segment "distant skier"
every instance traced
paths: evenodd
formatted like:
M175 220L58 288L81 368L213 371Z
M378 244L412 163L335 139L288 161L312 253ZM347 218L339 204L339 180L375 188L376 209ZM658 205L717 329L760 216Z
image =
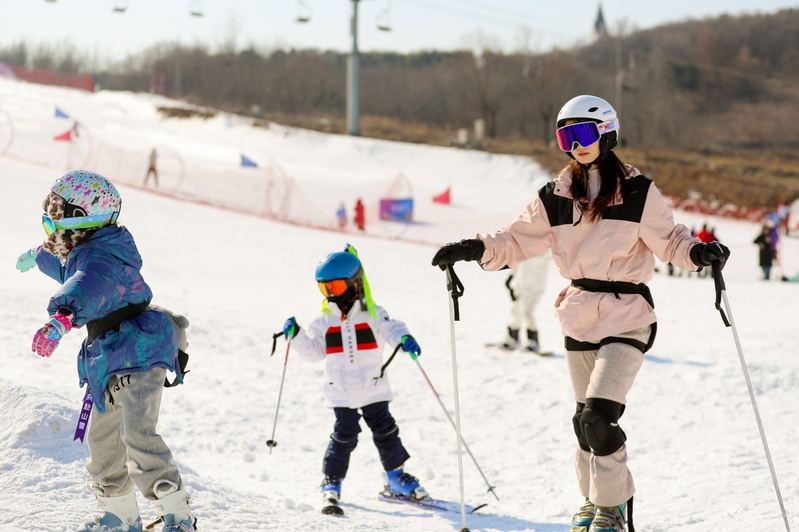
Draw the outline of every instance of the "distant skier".
M153 176L155 186L158 187L159 185L158 179L157 162L157 157L158 157L156 148L152 148L148 158L148 167L144 182L144 186L147 186L151 175Z
M763 271L763 280L770 280L770 276L774 257L774 252L772 245L771 229L767 223L762 226L761 232L752 243L758 245L759 251L759 265Z
M506 284L510 292L512 303L509 321L507 329L508 337L502 345L503 348L512 350L523 344L527 350L536 353L540 352L538 328L534 313L545 287L550 261L550 253L546 253L532 259L525 261L513 268ZM522 326L525 326L526 343L520 338Z
M404 472L404 464L410 456L399 438L399 429L389 410L389 402L394 398L383 365L384 346L400 346L406 352L418 357L422 350L403 322L390 318L386 310L373 302L362 265L353 248L348 246L347 251L331 253L316 267L316 279L324 297L322 315L316 318L305 328L300 328L294 316L286 320L283 331L303 360L312 362L325 361L325 394L328 406L333 408L336 420L323 462L324 480L321 487L323 499L335 504L340 498L341 484L348 472L350 457L358 442L359 422L362 416L370 430L385 472L386 492L407 498L424 499L429 496L416 477Z
M47 236L42 245L23 253L18 259L17 268L24 272L36 266L61 285L48 304L49 320L33 336L32 350L40 356L49 358L62 338L73 329L85 326L88 334L78 354L78 369L81 386L88 385L76 438L86 435L89 453L87 469L91 477L90 485L103 514L85 523L77 532L141 532L142 526L134 486L154 505L166 532L194 531L196 521L189 509L190 501L169 449L156 431L161 399L167 370L182 374L177 354L186 348L185 329L189 322L183 317L148 306L153 294L141 275L142 261L131 234L117 223L122 201L115 186L103 176L86 170L71 170L56 178L44 203L43 225Z
M627 463L626 436L618 423L625 409L626 397L644 360L643 354L653 345L657 326L653 300L646 284L654 275L654 256L690 271L717 263L722 267L729 256L729 249L716 242L706 244L691 236L687 227L674 223L672 212L652 182L632 166L624 164L612 150L617 141L619 122L615 110L606 100L585 94L568 101L558 113L556 135L560 148L573 159L553 181L542 187L524 211L498 231L444 246L434 256L432 264L442 268L461 260L478 260L483 269L492 271L514 266L551 249L555 266L571 284L560 292L555 307L565 337L566 359L577 405L572 421L578 441L575 464L579 488L586 501L572 518L572 532L614 532L633 531L632 500L635 488Z
M361 231L365 231L365 208L362 199L358 198L355 205L354 210L354 216L353 220L357 228Z
M342 231L346 229L347 222L347 218L346 209L344 202L341 202L336 212L336 215L339 227Z

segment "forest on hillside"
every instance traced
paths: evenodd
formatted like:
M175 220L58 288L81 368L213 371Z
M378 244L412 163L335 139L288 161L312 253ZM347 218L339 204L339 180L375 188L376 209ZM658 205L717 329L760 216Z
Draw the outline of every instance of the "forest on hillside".
M435 143L453 142L458 128L472 129L475 119L483 119L487 146L514 146L513 141L523 141L532 146L551 147L555 117L561 105L573 95L590 92L610 100L620 113L622 148L648 154L663 150L680 150L706 156L747 152L779 160L767 172L780 190L775 201L784 201L797 193L799 129L793 125L799 104L799 10L790 9L774 13L694 20L603 37L590 45L541 53L524 52L504 53L489 48L448 52L428 51L411 54L362 53L360 66L361 108L365 135ZM321 50L236 50L233 45L211 53L206 47L162 43L119 63L98 68L90 55L70 47L20 42L0 49L0 61L69 73L92 73L99 88L148 92L155 86L163 94L195 104L290 124L342 133L346 109L346 54ZM390 123L406 132L393 135L380 134L378 125ZM518 148L499 150L519 152Z

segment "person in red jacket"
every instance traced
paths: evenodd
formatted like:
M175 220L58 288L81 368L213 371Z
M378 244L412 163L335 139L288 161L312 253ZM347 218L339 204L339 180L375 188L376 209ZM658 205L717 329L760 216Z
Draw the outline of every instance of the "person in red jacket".
M365 209L362 200L358 198L355 205L354 210L355 214L353 220L359 230L364 231L365 229Z

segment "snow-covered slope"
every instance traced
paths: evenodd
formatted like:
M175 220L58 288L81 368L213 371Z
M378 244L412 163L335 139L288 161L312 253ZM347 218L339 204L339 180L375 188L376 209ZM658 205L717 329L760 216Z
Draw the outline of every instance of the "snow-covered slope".
M50 139L71 124L51 117L55 104L72 112L92 137L93 146L121 146L142 159L107 177L120 183L124 206L120 221L132 231L144 259L143 274L155 293L154 302L185 314L190 320L190 370L185 386L165 390L159 429L172 450L194 502L201 530L341 531L460 530L461 516L380 503L381 466L366 428L343 488L347 517L338 520L317 513L322 456L333 424L333 414L322 405L322 365L305 364L290 351L272 454L264 443L271 436L285 350L282 340L270 358L271 337L292 314L304 325L318 312L321 299L312 275L318 260L349 242L358 247L377 301L406 323L423 348L421 364L446 406L453 412L452 363L448 300L443 273L429 265L436 244L495 229L524 207L534 189L547 178L534 163L518 158L319 134L279 127L257 128L235 117L178 121L161 119L152 106L165 103L143 95L109 93L89 94L0 80L0 110L13 115L14 131L24 130L35 149L25 154L12 146L0 160L0 189L4 198L0 262L2 372L0 386L0 529L4 531L70 531L96 511L92 496L84 487L86 447L71 440L83 392L77 386L75 356L84 332L72 332L49 360L30 353L31 335L47 317L46 303L57 285L36 271L21 274L13 268L18 255L44 238L39 224L40 206L50 183L66 167L69 147ZM695 277L669 277L662 271L651 283L659 319L658 339L641 370L623 419L636 486L636 523L639 531L778 531L784 528L732 335L715 310L713 281ZM557 353L546 359L484 348L484 343L501 339L509 309L504 273L484 273L473 263L457 267L465 289L455 336L464 438L501 500L494 501L468 455L464 457L465 495L470 504L490 503L480 514L466 516L471 531L563 531L580 501L571 465L576 442L571 429L573 402L551 303L566 282L552 269L538 316L543 346ZM754 240L759 228L749 222L708 220L734 254L725 272L728 292L791 523L799 527L799 461L796 456L799 365L795 319L798 284L760 281ZM197 194L245 171L237 166L241 152L267 165L271 158L301 187L307 202L332 217L339 200L350 204L363 188L388 183L401 171L410 180L419 209L412 227L379 229L368 224L366 234L313 229L199 203ZM412 457L406 465L435 497L458 501L459 489L455 434L421 373L408 357L398 355L389 370L396 398L391 407ZM140 188L148 148L156 142L180 154L186 169L181 187L159 190L177 193L179 199ZM787 273L799 268L797 244L789 239L782 250ZM433 205L428 199L451 184L455 205ZM679 221L696 227L706 220L677 212ZM154 517L150 504L140 498L144 519Z

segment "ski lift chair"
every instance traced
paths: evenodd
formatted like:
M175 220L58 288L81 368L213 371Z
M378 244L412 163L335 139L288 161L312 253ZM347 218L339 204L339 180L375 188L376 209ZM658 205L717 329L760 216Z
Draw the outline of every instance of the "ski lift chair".
M127 0L116 0L114 3L113 7L113 11L119 13L123 13L127 10L128 4Z
M189 12L191 16L201 18L199 17L203 17L202 2L199 0L192 0L189 4Z
M311 11L309 6L303 1L299 0L297 6L297 15L295 21L299 23L306 23L310 21L311 17Z
M391 30L390 18L391 0L387 0L387 6L381 11L376 20L377 28L381 31L390 32Z

